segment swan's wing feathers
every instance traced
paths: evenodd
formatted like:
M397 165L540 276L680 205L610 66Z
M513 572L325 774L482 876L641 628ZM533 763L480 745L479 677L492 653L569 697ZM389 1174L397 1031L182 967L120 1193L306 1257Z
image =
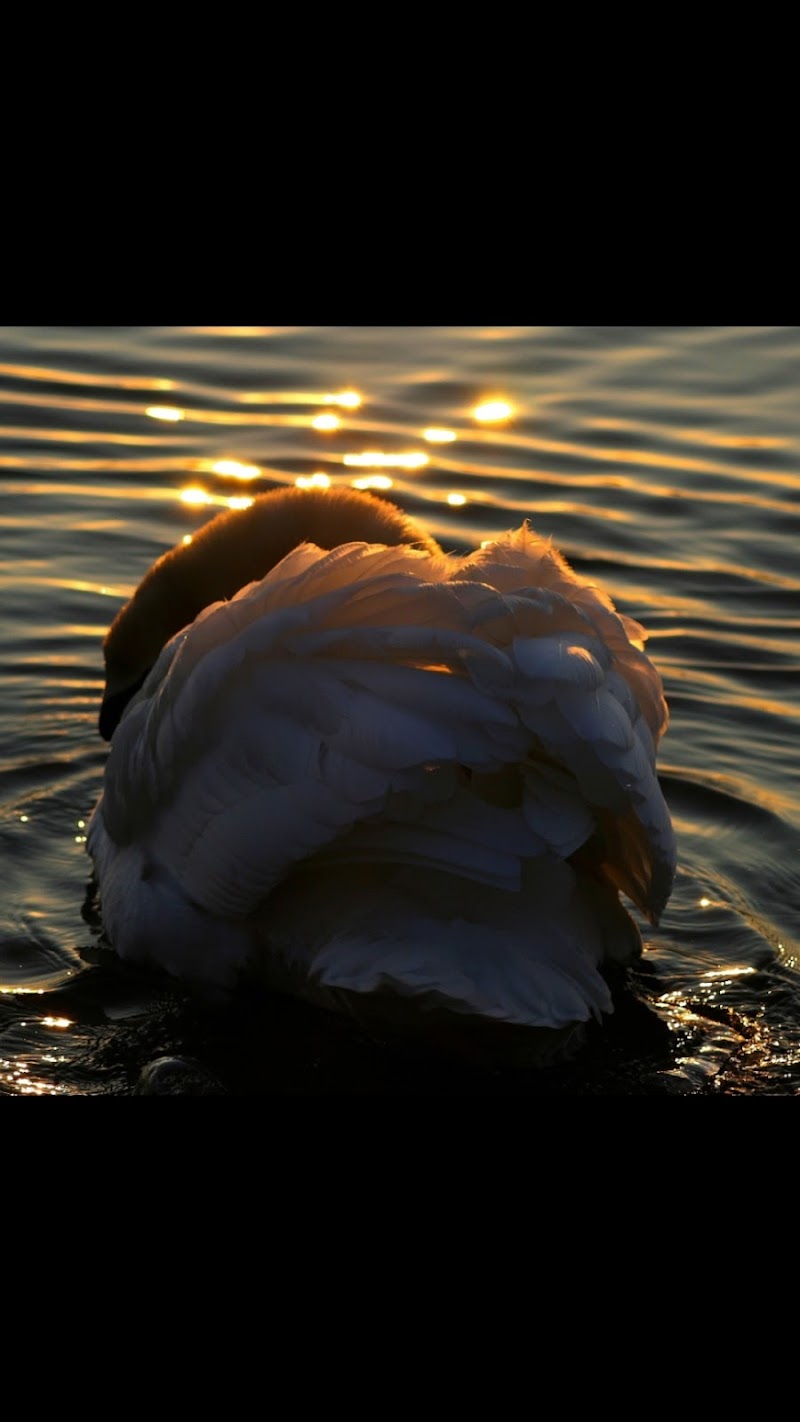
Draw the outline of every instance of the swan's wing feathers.
M197 833L196 805L192 807L193 837L179 840L171 825L165 834L163 822L151 843L155 854L180 883L190 901L216 916L244 920L283 878L294 863L303 860L350 827L363 805L357 806L343 798L339 792L317 782L304 785L269 785L249 783L248 787L223 802L209 798L201 831ZM176 806L176 820L181 821L181 807Z
M573 854L589 839L596 829L596 817L585 798L576 779L559 765L534 761L525 773L523 806L526 823L545 845L561 858L566 859Z
M528 857L546 853L548 841L532 829L519 806L503 807L491 804L468 789L464 780L454 775L443 797L436 793L437 773L424 772L409 779L404 787L386 796L380 813L355 825L348 835L334 843L319 856L319 862L329 864L401 864L458 874L471 881L515 892L521 887L521 863Z
M566 633L554 635L515 637L510 647L516 666L526 681L526 694L529 699L548 700L572 687L579 693L596 693L606 680L602 645L588 646Z
M586 898L570 887L563 905L549 882L577 851L592 857L592 884L615 884L652 915L662 908L674 874L674 840L654 770L655 748L667 716L659 677L606 597L579 580L544 541L524 529L464 561L354 543L327 553L305 544L227 603L214 604L168 646L114 734L102 810L105 831L120 847L134 840L149 875L183 893L188 903L220 921L253 922L294 869L305 864L357 871L372 865L406 865L415 872L517 898L530 880L531 865L546 866L526 902L536 918L534 962L548 962L545 978L515 964L522 925L509 929L506 984L493 1004L482 988L478 930L462 935L476 946L467 989L447 988L465 1009L531 1018L537 993L556 997L574 1018L576 993L587 1011L605 1010L606 990L594 967L605 951ZM352 973L340 939L318 961L320 971L352 982L442 980L429 959L392 939L368 970L359 955L375 936L354 937ZM568 967L576 934L595 946ZM613 912L603 933L620 940Z
M660 678L643 651L646 634L643 628L631 618L617 612L608 594L574 572L563 557L545 540L525 526L483 548L464 560L457 575L461 579L480 579L509 597L523 595L526 588L542 597L550 594L563 600L570 609L572 618L581 618L589 624L613 658L615 667L627 680L646 720L656 744L668 725L668 714Z

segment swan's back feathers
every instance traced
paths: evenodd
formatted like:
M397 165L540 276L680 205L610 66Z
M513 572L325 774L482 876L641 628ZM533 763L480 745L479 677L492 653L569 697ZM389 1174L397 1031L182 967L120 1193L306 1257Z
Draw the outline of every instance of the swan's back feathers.
M401 547L350 543L327 553L306 543L229 601L208 607L168 644L114 734L102 800L90 828L90 848L102 873L105 920L119 951L126 952L112 919L124 922L129 956L165 959L113 894L115 856L129 845L142 874L141 896L185 901L195 917L235 926L222 943L218 981L226 981L269 941L283 966L302 963L317 985L367 993L380 981L397 992L431 991L463 1011L549 1025L609 1009L608 994L596 965L636 935L614 892L621 888L651 919L660 914L671 886L676 858L670 823L655 774L655 748L668 720L660 679L641 649L642 629L616 613L607 598L575 575L546 542L524 528L463 560ZM480 892L492 899L491 915L454 928L441 905L473 903ZM334 930L330 893L312 909L313 875L336 889L345 918ZM437 912L414 900L422 883L436 885ZM188 941L179 971L192 976L193 942ZM181 958L172 922L169 961ZM145 913L148 934L158 914Z

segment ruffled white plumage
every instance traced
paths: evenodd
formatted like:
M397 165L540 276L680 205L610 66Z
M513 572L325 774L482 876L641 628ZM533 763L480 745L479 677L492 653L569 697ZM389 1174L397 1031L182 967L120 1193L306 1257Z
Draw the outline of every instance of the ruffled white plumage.
M637 936L616 895L621 888L651 920L659 915L671 888L676 858L670 821L655 774L655 749L667 719L660 678L642 650L642 628L616 613L606 597L574 575L548 545L525 527L466 559L353 543L328 553L304 544L228 602L212 605L167 645L115 732L101 799L89 829L108 935L122 957L159 964L181 977L229 986L245 968L310 996L388 992L496 1020L556 1028L611 1009L600 966L606 957L629 957ZM580 850L591 862L580 868L566 861Z

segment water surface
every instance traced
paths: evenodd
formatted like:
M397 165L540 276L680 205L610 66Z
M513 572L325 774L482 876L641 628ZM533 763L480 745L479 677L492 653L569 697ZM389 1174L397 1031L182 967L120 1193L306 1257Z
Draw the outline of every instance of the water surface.
M800 1088L800 678L800 332L799 328L0 327L0 849L4 891L0 908L0 1094L130 1094L145 1064L164 1054L188 1054L232 1092L415 1091L795 1094ZM345 1025L291 1003L243 1003L214 1012L162 979L126 971L102 945L85 849L85 824L100 790L107 749L95 731L102 684L101 637L153 559L236 498L313 478L336 485L377 479L449 549L461 552L527 518L650 632L648 651L662 672L673 719L659 762L680 844L675 894L612 1018L573 1063L534 1073L475 1073L376 1048ZM490 398L509 402L511 417L482 424L472 412ZM445 444L426 435L433 427L457 436Z

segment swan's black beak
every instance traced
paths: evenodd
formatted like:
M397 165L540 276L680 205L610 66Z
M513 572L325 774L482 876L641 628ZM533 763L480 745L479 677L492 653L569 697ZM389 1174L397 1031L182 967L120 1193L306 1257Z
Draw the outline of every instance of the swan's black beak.
M148 669L133 683L119 691L113 693L107 690L104 696L100 711L98 727L100 735L109 742L129 702L142 686L148 674Z

